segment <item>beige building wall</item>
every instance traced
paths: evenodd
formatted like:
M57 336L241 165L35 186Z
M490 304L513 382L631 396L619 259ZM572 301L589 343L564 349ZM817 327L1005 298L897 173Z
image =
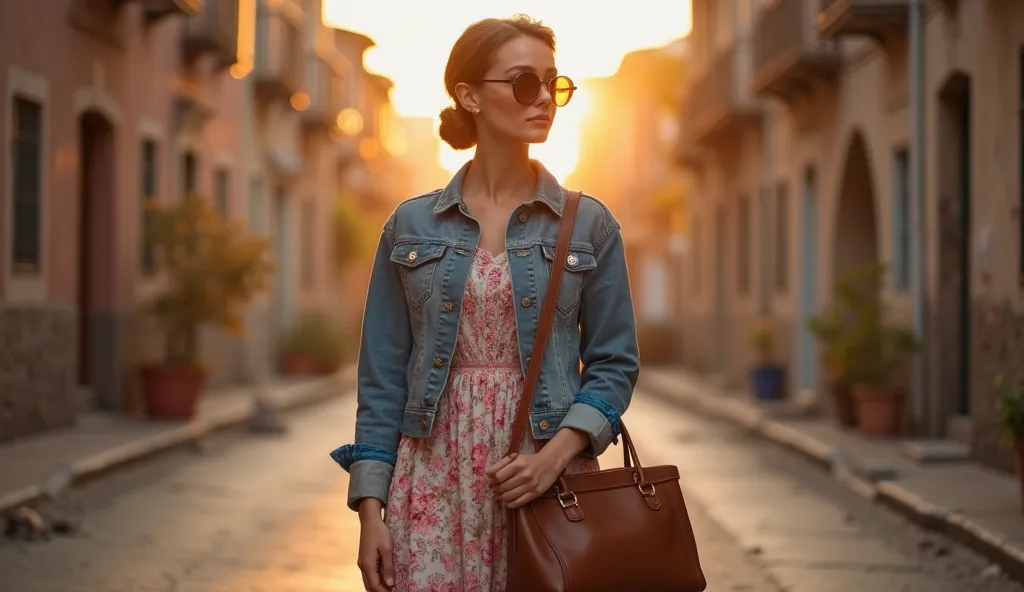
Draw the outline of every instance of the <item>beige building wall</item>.
M692 45L696 71L684 106L679 160L692 172L693 248L687 264L693 295L685 311L689 327L686 363L743 387L750 358L749 333L757 316L770 315L777 325L776 353L788 369L790 393L805 388L821 391L816 353L804 351L806 318L827 303L832 282L845 267L878 259L890 265L884 296L897 318L910 322L912 308L906 276L905 215L900 206L907 178L896 155L911 144L906 3L895 2L887 27L858 11L861 2L842 3L853 19L819 14L819 4L811 0L779 0L744 20L739 1L695 0ZM1020 119L1021 53L1024 46L1024 5L1009 1L965 0L952 3L927 3L925 35L925 190L926 383L918 416L908 407L908 422L917 433L955 437L969 443L980 458L1005 466L1008 456L998 447L991 382L998 372L1024 376L1020 271L1021 143ZM963 161L971 165L967 192L961 192L956 107L969 93L969 151ZM959 278L964 261L970 268L970 294L961 325ZM964 389L957 388L962 351L970 352ZM749 195L751 215L744 231L741 197ZM968 213L970 236L964 238L959 226L961 212ZM749 290L740 288L749 265ZM720 74L726 64L734 69L727 77Z

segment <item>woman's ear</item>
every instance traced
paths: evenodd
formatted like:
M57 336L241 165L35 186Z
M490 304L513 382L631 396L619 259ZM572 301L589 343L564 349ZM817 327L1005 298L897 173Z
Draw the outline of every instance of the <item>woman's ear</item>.
M468 83L458 83L455 87L455 92L457 99L462 106L471 113L479 113L481 109L479 98Z

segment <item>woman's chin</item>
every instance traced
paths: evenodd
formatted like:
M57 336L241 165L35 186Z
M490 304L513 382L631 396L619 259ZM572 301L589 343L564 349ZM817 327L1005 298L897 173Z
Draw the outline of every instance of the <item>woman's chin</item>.
M543 143L547 141L549 135L550 129L545 129L543 130L539 130L525 134L522 141L526 143L535 144Z

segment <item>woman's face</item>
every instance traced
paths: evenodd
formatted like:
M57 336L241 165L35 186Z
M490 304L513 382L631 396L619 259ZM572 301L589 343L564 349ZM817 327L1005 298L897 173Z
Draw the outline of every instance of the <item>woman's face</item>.
M464 105L471 110L480 110L476 116L478 130L482 127L487 130L480 136L490 136L503 142L540 143L546 141L557 110L546 84L542 84L539 94L530 104L524 105L515 98L512 85L498 82L479 82L465 89ZM482 78L489 81L514 80L516 75L522 72L533 72L545 83L557 76L553 51L544 42L529 36L520 36L508 42L497 52L493 65Z

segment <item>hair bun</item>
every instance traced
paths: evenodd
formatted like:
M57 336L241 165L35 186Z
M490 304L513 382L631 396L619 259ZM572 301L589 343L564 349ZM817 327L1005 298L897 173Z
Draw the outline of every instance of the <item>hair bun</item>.
M440 111L440 122L438 133L441 139L456 150L463 150L471 148L477 144L476 124L469 112L463 109L459 109L454 106L449 106Z

